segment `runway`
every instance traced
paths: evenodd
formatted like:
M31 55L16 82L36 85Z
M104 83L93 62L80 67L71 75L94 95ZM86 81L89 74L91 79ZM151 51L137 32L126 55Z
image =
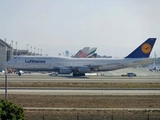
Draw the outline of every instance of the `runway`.
M70 77L66 76L60 77L62 76L55 77L51 77L47 75L33 75L35 76L27 75L20 76L12 75L8 75L8 82L41 82L64 83L160 83L160 76L151 76L145 77L147 76L139 77L120 77L122 76L114 77L99 76L95 76L79 77ZM4 83L5 79L5 76L0 76L0 83Z
M36 83L40 82L45 83L43 82L54 83L160 83L160 72L149 72L148 70L144 69L139 69L129 68L127 69L119 70L111 72L107 72L107 75L103 76L92 76L78 77L74 77L70 75L54 76L50 76L46 74L39 74L41 73L33 74L23 74L22 76L18 76L15 74L9 74L7 78L8 78L8 83L14 83L18 84L19 83ZM48 88L50 87L43 88L45 87L37 88L33 88L29 87L25 88L21 88L17 87L18 88L9 88L8 90L8 94L29 94L48 95L160 95L160 89L158 88L154 88L150 89L146 88L133 88L129 89L125 88L94 88L85 88L81 87L77 88L73 87L72 88L66 87L67 88L57 87ZM131 71L134 70L134 72L138 72L138 76L136 77L122 77L121 74L126 73L129 71L133 72ZM5 78L4 74L0 74L0 83L4 84L5 80ZM4 94L4 88L0 88L0 94Z
M50 95L160 95L160 88L96 88L88 87L90 88L82 87L8 87L8 93L11 94L27 94ZM5 87L0 87L0 94L4 94L5 92Z
M80 89L76 88L68 89L69 88L62 89L58 88L60 89L44 89L38 88L40 89L36 89L30 88L32 89L26 88L28 89L23 88L19 89L15 88L16 89L11 88L13 89L8 89L8 94L22 94L39 95L160 95L160 89ZM4 94L5 92L5 90L4 89L0 89L0 94Z

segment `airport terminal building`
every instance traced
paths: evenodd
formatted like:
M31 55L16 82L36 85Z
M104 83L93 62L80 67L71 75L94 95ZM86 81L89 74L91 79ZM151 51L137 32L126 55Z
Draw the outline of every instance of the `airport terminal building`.
M13 56L13 48L7 43L1 39L0 40L0 71L4 70L5 68L4 64L5 64L6 61L10 60Z
M5 65L4 65L6 61L10 60L12 58L14 58L12 57L19 55L17 56L22 55L29 55L33 56L38 55L42 55L42 50L41 53L37 52L39 53L33 52L29 52L29 50L18 50L17 48L15 49L12 47L13 45L7 43L5 38L5 40L0 39L0 71L5 70Z
M5 70L5 65L4 65L6 61L10 60L12 58L17 55L40 55L42 54L38 54L36 53L37 54L30 52L28 51L30 50L18 50L13 48L12 45L7 43L6 40L4 40L0 39L0 71Z

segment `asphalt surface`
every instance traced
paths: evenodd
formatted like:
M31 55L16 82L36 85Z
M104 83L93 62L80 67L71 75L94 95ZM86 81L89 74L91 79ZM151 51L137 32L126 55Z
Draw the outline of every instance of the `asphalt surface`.
M8 94L27 94L34 95L32 94L37 95L160 95L160 90L142 90L144 89L140 90L118 90L120 89L116 90L117 89L113 90L77 90L79 89L75 90L67 90L69 89L63 90L40 90L34 89L36 90L30 89L8 89ZM4 89L2 90L1 88L0 93L1 94L5 94L5 90Z
M28 75L18 76L12 75L8 75L7 80L8 78L8 82L44 82L61 83L160 83L160 77L158 76L151 76L135 77L120 77L122 76L115 77L113 76L114 77L98 76L94 76L78 77L79 78L75 77L64 77L66 76L60 77L62 76L55 77L51 77L47 75ZM4 83L5 81L5 76L0 76L0 83Z
M8 82L46 82L63 83L100 83L160 83L160 72L150 72L148 68L128 68L119 70L112 71L96 73L99 75L97 76L88 76L90 75L83 77L74 77L71 75L66 75L50 76L47 74L34 73L30 74L24 74L21 76L19 76L15 74L8 74L7 76ZM128 77L126 76L122 77L121 75L127 74L129 72L135 73L138 75L135 77ZM5 81L5 76L2 72L2 74L0 74L0 83L4 83Z
M73 83L160 83L160 72L149 72L148 69L144 69L140 68L136 69L130 68L132 69L127 69L119 70L112 72L113 71L108 72L104 72L98 73L98 76L75 77L73 77L70 75L61 75L56 77L54 76L50 76L46 74L32 73L34 74L25 74L21 76L18 76L14 74L10 74L7 76L8 82L45 82L64 83L64 82L68 83L72 82ZM12 87L8 87L8 94L20 94L41 95L160 95L160 88L151 88L153 89L145 88L129 88L131 89L125 88L84 88L78 87L80 88L60 87ZM42 107L24 107L24 109L31 110L160 110L159 108L62 108ZM137 77L123 77L120 75L125 74L128 72L132 72L137 74ZM5 78L4 74L0 74L0 83L4 83L5 82ZM1 86L0 90L0 94L5 94L5 88Z
M124 69L111 72L105 72L105 76L103 71L103 75L95 76L75 77L74 77L70 75L54 76L50 76L46 74L35 73L29 74L23 74L22 76L18 76L15 74L8 74L7 78L9 83L10 82L43 82L68 83L160 83L160 72L151 72L147 69L139 68L127 68L129 69ZM136 89L136 88L129 89L125 88L126 89L116 88L68 88L70 87L62 88L64 87L59 88L53 87L55 88L46 88L40 87L42 88L37 88L25 87L27 88L22 87L19 87L15 88L8 88L8 93L11 94L30 94L49 95L160 95L160 89L150 89L144 88L146 89L140 88ZM128 72L133 72L137 74L137 77L123 77L120 75L125 74ZM5 81L5 75L1 73L0 78L0 83L4 83ZM4 88L0 88L0 94L4 94L5 91Z

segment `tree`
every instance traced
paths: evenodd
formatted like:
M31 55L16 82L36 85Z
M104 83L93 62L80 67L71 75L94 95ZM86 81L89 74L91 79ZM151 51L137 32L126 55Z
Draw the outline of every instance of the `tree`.
M24 111L22 107L19 107L15 104L7 100L0 99L0 116L1 120L9 120L7 119L12 120L25 120L24 115Z

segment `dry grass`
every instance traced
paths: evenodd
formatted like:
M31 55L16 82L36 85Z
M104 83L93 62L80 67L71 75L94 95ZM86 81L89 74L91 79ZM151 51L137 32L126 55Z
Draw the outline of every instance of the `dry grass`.
M9 81L8 86L9 87L85 87L100 88L160 88L160 83L58 83L42 82L16 82L10 83ZM0 83L0 87L4 87L5 86L4 83Z
M68 95L64 96L60 95L13 95L9 94L8 97L9 100L23 107L46 107L75 108L160 108L160 97L159 95L135 96L127 96L123 95L119 96L120 95L114 96L110 95L102 96L93 96L77 95L71 96L73 95ZM146 120L148 116L148 114L153 118L156 120L160 119L160 111L128 111L122 110L124 111L119 111L113 110L115 111L99 110L25 110L25 115L28 120L78 120L76 119L85 120L102 120L104 119L111 120L112 115L114 116L114 120L136 120L134 119L141 120ZM32 83L24 82L18 83L20 82L16 83L9 83L8 86L11 87L82 87L105 88L160 88L160 84L158 83L60 83L38 82ZM0 87L4 87L4 83L0 83ZM0 98L4 98L4 95L0 95Z
M13 95L9 94L8 97L9 100L23 107L51 107L58 108L56 107L63 108L149 108L159 108L160 106L160 96L153 96L155 95L149 96L113 96L109 95L105 96L94 96L76 95L72 96L66 95ZM123 119L130 120L146 120L149 114L150 118L155 118L152 120L156 120L160 119L160 111L140 111L132 110L134 111L124 110L120 111L116 110L106 111L108 110L25 110L25 117L29 120L79 120L77 119L84 120L110 120L113 115L114 120L125 120ZM0 98L4 98L4 95L0 95Z
M156 95L157 96L113 96L109 95L103 96L97 96L75 95L74 96L70 95L8 95L8 99L13 102L23 107L64 107L68 107L73 108L71 107L84 108L149 108L147 107L154 108L160 108L160 96ZM0 95L0 98L4 98L4 95Z
M73 108L160 108L160 96L124 96L110 96L112 95L106 96L80 96L76 95L74 96L66 95L68 96L50 95L9 95L9 100L23 107L58 107L62 108L66 107ZM151 118L155 118L152 120L158 120L160 117L160 111L140 111L132 110L134 111L124 110L120 111L116 110L106 111L108 110L25 110L25 117L29 120L79 120L77 119L84 120L94 120L92 119L99 120L111 120L112 114L114 119L115 120L136 120L134 119L141 120L146 120L149 114ZM4 96L0 94L0 98L4 98Z
M127 110L119 111L114 111L96 110L88 111L80 110L82 111L72 110L66 110L60 111L48 110L46 111L42 110L40 111L25 111L26 115L25 115L28 120L158 120L160 119L160 115L159 113L160 111L125 111Z

